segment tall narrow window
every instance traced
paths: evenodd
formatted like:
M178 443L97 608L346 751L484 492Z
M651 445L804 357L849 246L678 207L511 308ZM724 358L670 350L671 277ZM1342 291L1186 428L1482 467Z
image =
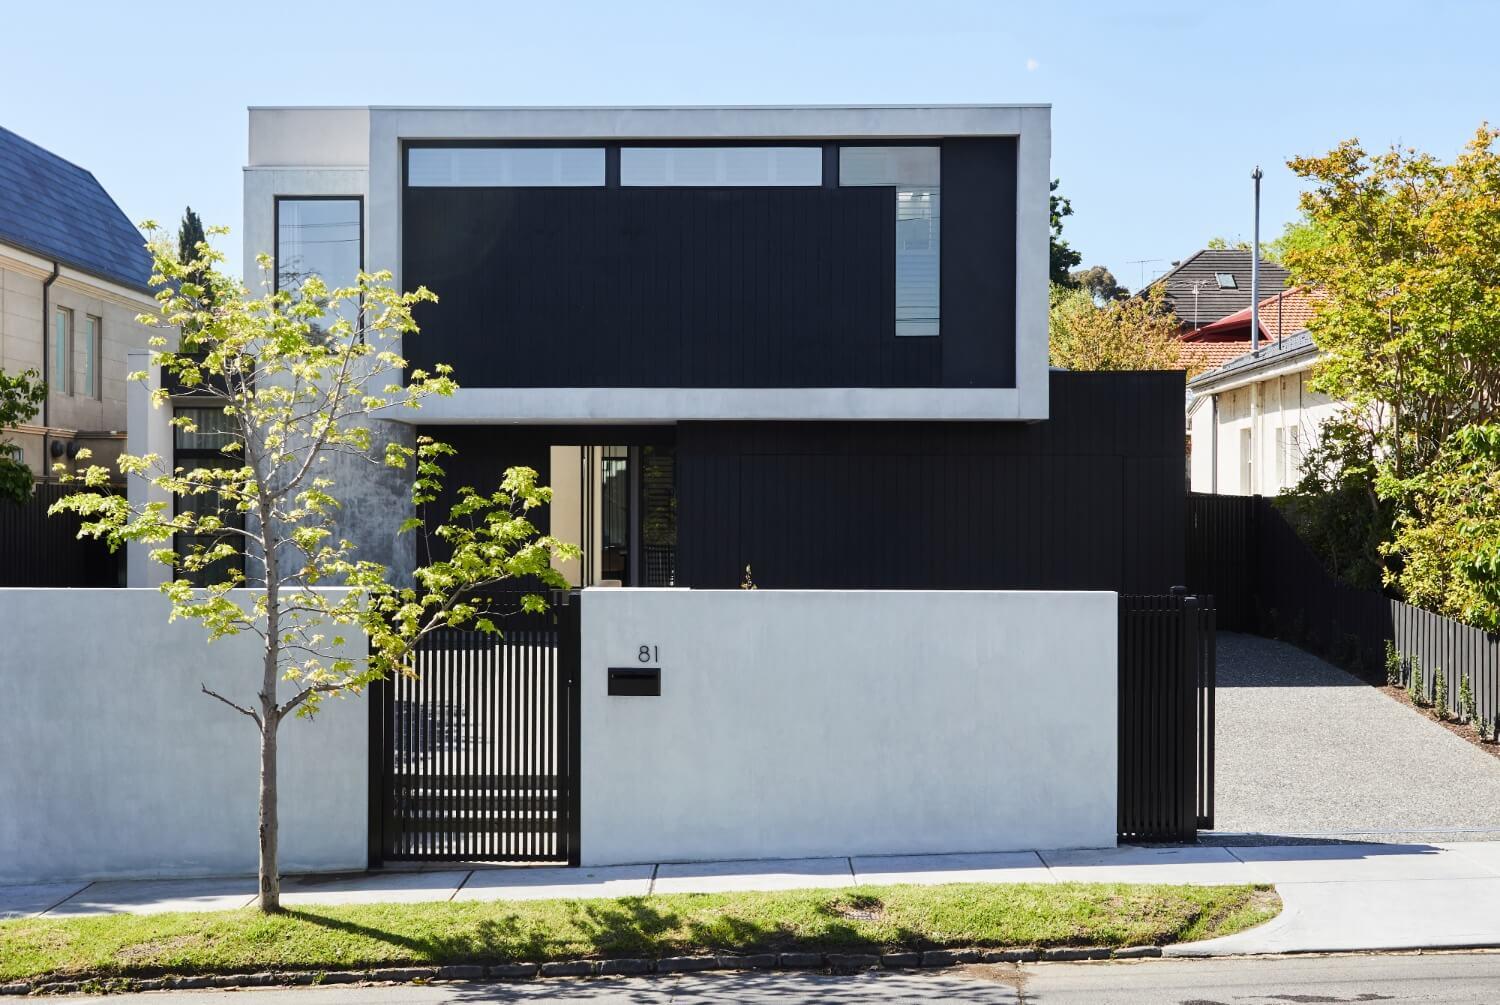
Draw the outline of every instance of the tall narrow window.
M276 288L296 296L306 280L313 275L319 275L328 291L353 286L362 267L362 204L358 198L283 198L276 201L277 232L276 237ZM357 326L360 304L351 298L333 308L329 304L322 319L313 327L321 333L341 318Z
M174 547L179 557L191 554L196 546L211 547L220 543L228 543L236 550L236 555L217 560L205 569L194 571L179 570L176 576L201 586L224 582L233 574L244 572L243 539L234 531L245 529L245 518L235 505L212 491L177 497L175 503L178 514L192 512L200 519L206 516L216 516L228 530L215 533L180 533L174 536ZM175 411L175 418L192 420L192 428L174 425L174 462L185 472L206 468L237 467L240 454L224 450L236 442L234 421L219 408L182 408Z
M895 333L899 336L937 336L940 329L940 148L908 145L904 147L843 147L839 154L840 186L892 186L895 196L896 258L895 269L896 303Z
M57 307L54 311L52 341L52 351L50 371L48 378L51 390L61 394L73 394L72 368L73 364L73 312L67 308Z
M86 317L85 334L83 383L84 393L97 399L102 397L99 366L102 348L102 323L100 318L91 315Z

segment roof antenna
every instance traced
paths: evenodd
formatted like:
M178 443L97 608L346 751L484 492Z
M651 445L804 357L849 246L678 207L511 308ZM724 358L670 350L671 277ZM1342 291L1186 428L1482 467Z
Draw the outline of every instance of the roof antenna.
M1251 280L1251 330L1252 352L1258 351L1260 346L1259 312L1259 270L1260 248L1259 232L1260 224L1260 188L1263 175L1261 170L1257 164L1252 174L1254 185L1254 217Z

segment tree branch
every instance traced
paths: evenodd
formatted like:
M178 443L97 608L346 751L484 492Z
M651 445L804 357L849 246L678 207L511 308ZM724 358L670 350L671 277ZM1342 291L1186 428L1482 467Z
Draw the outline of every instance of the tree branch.
M263 724L259 715L253 710L237 703L209 688L204 683L200 682L202 693L218 700L238 712L254 720L258 728L263 729Z

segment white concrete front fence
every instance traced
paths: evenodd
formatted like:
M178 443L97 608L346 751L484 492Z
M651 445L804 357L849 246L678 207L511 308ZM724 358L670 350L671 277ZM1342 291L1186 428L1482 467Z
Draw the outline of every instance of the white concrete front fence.
M592 590L582 596L581 850L584 864L1113 846L1116 832L1116 597L1114 593ZM660 697L609 696L609 668L660 667Z
M252 704L260 681L258 636L244 635L209 644L202 626L189 620L168 624L169 601L156 590L3 589L0 597L0 883L79 878L253 874L257 860L258 737L251 721L200 692L201 683ZM281 727L280 778L281 854L288 871L362 869L367 861L367 716L363 701L329 701L315 722L289 720Z
M1113 593L707 591L592 589L581 602L581 849L584 864L1109 846L1116 832L1116 597ZM248 635L209 644L197 622L167 623L168 601L155 590L0 590L0 884L83 878L249 874L256 866L257 740L252 723L200 692L200 683L251 701L259 681L258 638ZM288 720L281 730L281 864L290 872L364 868L368 857L369 729L364 699L330 700L315 722ZM659 696L610 695L610 669L659 670Z

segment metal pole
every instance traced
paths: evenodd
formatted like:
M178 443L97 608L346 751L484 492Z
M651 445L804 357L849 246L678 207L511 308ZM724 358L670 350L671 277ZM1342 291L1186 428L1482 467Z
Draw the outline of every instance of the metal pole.
M1254 214L1251 283L1251 331L1252 353L1260 348L1260 336L1258 306L1260 298L1259 275L1259 264L1260 246L1259 235L1260 213L1260 185L1262 177L1261 169L1257 165L1252 174L1254 185Z

